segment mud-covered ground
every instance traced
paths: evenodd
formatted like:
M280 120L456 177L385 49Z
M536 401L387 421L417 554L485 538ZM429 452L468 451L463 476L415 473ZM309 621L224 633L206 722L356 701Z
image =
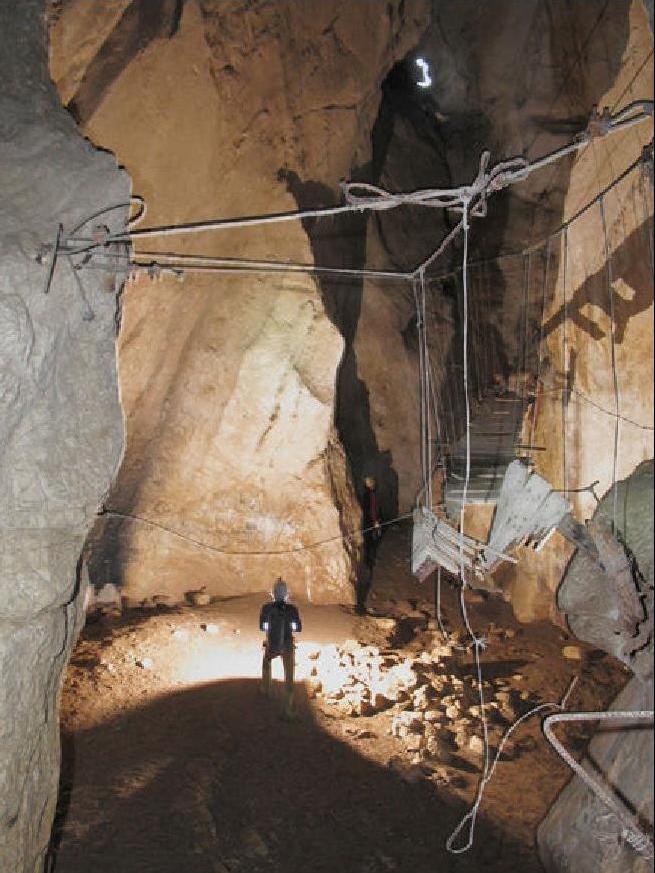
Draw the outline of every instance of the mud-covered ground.
M409 531L391 531L381 545L369 616L358 618L349 607L303 607L304 628L297 647L297 719L281 719L281 700L263 698L258 691L262 641L256 625L262 597L237 598L193 608L137 610L87 623L69 667L62 696L63 770L50 867L58 873L317 873L473 873L529 873L540 870L534 843L536 827L570 773L541 735L539 716L521 725L484 795L472 850L462 855L448 854L444 843L473 800L482 764L471 651L467 645L454 587L444 585L443 612L450 639L446 646L434 621L433 591L416 583L408 572ZM562 648L577 644L552 624L517 625L506 603L471 593L468 608L473 627L489 641L483 655L492 749L510 720L540 702L559 701L573 676L579 676L569 707L591 710L606 706L628 678L622 667L601 653L580 647L581 659L563 657ZM582 754L589 736L578 727L562 733L576 754ZM408 688L390 682L392 671L414 676ZM369 662L376 662L376 678L361 679ZM415 710L421 725L408 731Z

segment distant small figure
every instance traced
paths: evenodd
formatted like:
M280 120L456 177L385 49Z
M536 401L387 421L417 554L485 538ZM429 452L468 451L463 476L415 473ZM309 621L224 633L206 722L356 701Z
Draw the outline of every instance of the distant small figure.
M263 644L264 650L262 666L262 690L269 697L271 693L271 661L278 656L282 657L285 683L285 714L290 717L294 711L294 633L301 632L302 626L299 612L295 605L288 603L289 593L286 583L279 576L272 591L273 602L264 604L260 613L260 629L267 634Z
M367 476L364 480L365 490L363 498L363 527L362 531L364 551L363 560L365 565L359 575L357 589L357 612L365 613L365 605L371 586L377 551L382 535L382 519L379 507L375 477Z

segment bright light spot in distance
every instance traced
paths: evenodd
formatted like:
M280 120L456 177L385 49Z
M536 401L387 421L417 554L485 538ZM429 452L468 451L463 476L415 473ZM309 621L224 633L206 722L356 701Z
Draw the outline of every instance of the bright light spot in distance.
M191 684L241 678L256 679L261 678L263 650L260 637L252 639L214 638L201 637L189 640L188 644L173 658L172 670L177 681L183 684ZM295 681L303 681L309 678L315 662L308 657L310 653L321 652L325 649L336 652L336 644L325 646L309 640L296 643L295 656ZM272 678L283 680L283 664L281 658L275 658L272 663Z
M429 73L429 64L422 58L416 58L416 64L420 70L423 77L416 82L419 87L426 88L432 84L432 79Z

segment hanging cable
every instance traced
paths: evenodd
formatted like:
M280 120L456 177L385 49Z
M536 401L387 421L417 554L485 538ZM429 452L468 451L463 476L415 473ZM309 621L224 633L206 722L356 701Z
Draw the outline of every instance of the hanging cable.
M97 513L97 517L107 517L139 522L149 527L163 531L181 540L186 541L197 547L226 556L284 556L306 551L339 541L357 541L361 535L374 530L375 526L367 528L348 531L342 534L329 537L306 544L285 549L271 550L235 550L217 546L207 543L197 538L189 536L175 529L156 521L144 517L107 508ZM384 527L412 518L412 513L404 513L390 520L380 522L379 526Z
M527 375L528 369L527 365L528 343L528 309L531 254L529 251L524 258L523 305L523 332L522 370L521 409L521 428L525 419L527 408Z
M452 854L462 854L469 850L473 844L476 824L480 806L487 786L491 780L506 745L513 732L524 722L531 717L548 709L564 710L568 704L568 700L577 682L577 677L573 677L564 695L559 703L552 702L537 705L515 720L507 729L503 735L493 760L486 768L480 779L473 804L469 810L450 835L446 843L447 850ZM454 843L468 824L468 836L464 845L457 849L453 848Z
M533 409L533 416L531 432L530 443L534 445L537 421L537 413L540 393L541 375L543 356L544 328L547 289L548 283L551 252L551 242L549 238L546 245L542 294L540 324L538 349L537 372L535 397Z
M634 161L600 192L582 206L569 218L553 231L546 238L539 241L530 247L496 256L495 257L472 262L468 264L470 268L481 266L487 267L493 263L497 263L514 258L523 257L528 251L533 252L544 246L546 242L551 241L560 236L566 228L571 226L583 215L598 204L599 200L615 188L637 169L643 167L643 160L641 156ZM431 280L441 280L461 273L461 265L434 275Z
M416 315L416 323L419 360L419 403L420 461L422 485L416 500L423 499L423 505L427 506L427 456L425 440L426 422L425 395L425 371L422 313L420 298L420 278L414 278L412 282Z
M563 265L562 269L563 279L563 313L562 336L562 369L565 381L565 386L562 395L562 452L564 497L567 493L567 430L568 404L571 378L569 372L567 357L568 353L567 344L567 323L568 319L567 286L568 244L568 228L565 228L563 234Z
M640 164L639 186L641 190L643 204L644 224L645 232L648 244L650 260L650 277L652 282L655 271L655 267L653 239L653 234L650 227L652 212L648 207L648 192L653 192L653 179L654 175L653 164L653 142L643 149Z
M461 500L459 548L461 585L459 595L461 613L467 631L472 642L483 736L484 755L483 766L479 787L483 786L489 771L490 761L488 728L485 710L485 702L480 652L486 645L485 640L477 636L473 630L469 620L465 598L465 591L468 583L465 575L464 544L465 509L470 476L471 447L470 420L470 410L468 386L468 267L467 262L468 254L469 221L468 202L463 204L463 216L464 244L462 269L463 315L463 382L466 417L466 456L465 477ZM467 815L446 842L446 849L453 854L459 854L468 850L473 842L478 804ZM453 845L467 821L470 821L469 835L464 847L454 848Z
M426 436L426 458L427 468L426 495L428 508L432 509L433 502L432 485L433 468L432 455L432 418L430 412L430 401L432 388L431 381L431 372L428 339L428 326L426 310L426 291L425 274L423 270L419 275L421 294L421 317L423 328L422 334L424 349L423 353L425 376L425 386Z
M616 355L616 329L612 267L612 261L608 237L604 198L601 198L599 203L603 233L607 288L609 299L611 361L615 409L612 476L613 500L613 533L617 532L618 502L618 490L616 486L618 475L618 453L620 420L619 397L619 388Z

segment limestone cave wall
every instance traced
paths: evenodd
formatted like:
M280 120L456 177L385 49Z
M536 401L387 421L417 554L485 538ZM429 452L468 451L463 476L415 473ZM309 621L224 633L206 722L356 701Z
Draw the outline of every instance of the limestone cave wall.
M80 559L83 543L119 464L123 443L123 424L118 395L115 348L116 283L114 275L85 275L80 284L67 256L54 257L59 228L88 227L87 218L109 203L124 204L105 218L110 228L119 230L130 193L129 179L109 153L98 151L81 136L70 115L64 111L48 75L43 2L28 0L20 4L0 4L0 174L3 180L0 207L0 623L0 870L16 873L42 873L56 801L60 750L58 721L60 678L83 618L87 574Z
M566 143L585 126L591 108L649 95L648 19L641 0L628 4L499 2L484 28L475 2L322 5L188 2L100 4L93 28L83 0L68 0L51 5L51 70L63 100L91 140L118 153L148 204L148 225L334 204L340 178L367 180L396 191L472 180L483 148L496 160L519 154L535 158ZM338 537L359 526L358 496L365 474L376 475L385 518L412 507L420 484L418 433L419 407L415 303L409 283L270 276L187 275L183 281L140 275L125 291L119 348L122 397L127 421L127 455L105 506L131 518L104 517L93 533L90 564L95 583L117 582L134 601L157 593L175 597L203 585L213 594L263 589L277 572L286 574L298 594L330 599L350 598L358 545ZM612 420L572 391L575 386L604 408L613 403L600 311L584 315L602 297L605 258L594 212L576 221L567 235L567 300L564 320L562 237L544 241L635 156L650 134L643 127L562 161L491 199L487 218L473 221L469 259L472 403L497 378L518 392L539 376L541 393L522 436L543 449L534 455L539 469L557 486L567 457L567 488L585 485L599 454L587 451L586 429L613 442ZM459 218L450 211L403 208L392 212L222 233L137 241L137 251L255 257L406 270L422 261ZM617 190L606 198L609 238L617 281L625 263L645 265L616 306L632 338L616 337L624 415L631 418L640 402L631 374L653 380L642 336L650 305L643 244L648 199L633 174L632 217L622 216L623 194ZM457 242L432 269L427 300L441 442L452 443L463 431L461 242ZM540 555L498 574L497 583L526 620L553 614L554 593L571 552L558 536ZM621 476L652 452L652 432L621 425ZM416 87L415 57L428 57L434 85L425 92ZM483 539L490 513L471 510L468 523ZM567 439L562 441L562 379L568 392ZM590 512L585 495L575 502L580 519ZM613 482L604 460L600 490ZM316 549L294 550L321 540L330 541ZM636 232L622 243L626 220ZM560 362L565 329L568 364Z
M125 290L119 349L121 392L127 423L127 447L123 465L106 503L108 508L152 523L106 517L95 532L90 566L96 583L115 582L134 600L156 593L178 598L186 591L203 587L213 595L265 589L278 572L285 575L296 595L322 599L350 600L358 547L341 533L359 529L359 505L335 422L335 383L345 344L335 299L352 289L325 289L309 277L193 275L179 282L166 276L153 283L141 276ZM416 44L429 19L425 2L277 4L214 2L105 4L91 35L86 3L71 0L52 7L50 68L64 100L90 140L114 151L133 175L135 189L147 199L149 225L291 210L311 195L314 206L336 202L338 183L370 160L370 134L378 111L380 85L390 68ZM297 223L241 232L163 239L136 249L313 262L312 230ZM338 260L340 246L334 243L326 253ZM340 236L337 223L319 232ZM327 539L319 549L299 549Z
M524 439L544 449L534 453L535 468L557 488L567 489L575 517L583 522L592 517L598 501L615 483L627 478L641 463L653 457L653 377L652 184L647 163L637 167L602 197L606 235L600 201L592 202L639 159L654 133L651 121L592 144L579 155L571 166L562 222L572 221L565 234L559 234L536 253L536 278L543 279L547 256L553 271L544 296L531 286L532 313L541 310L540 325L532 335L538 338L531 364L532 372L539 375L536 404L531 409L524 427ZM510 594L518 614L528 620L554 614L554 596L573 549L558 533L539 555L524 553L518 567L503 570L499 581ZM652 33L644 5L639 1L629 5L629 34L615 78L597 101L599 106L616 110L639 98L653 99ZM574 218L587 203L593 203L580 217Z

